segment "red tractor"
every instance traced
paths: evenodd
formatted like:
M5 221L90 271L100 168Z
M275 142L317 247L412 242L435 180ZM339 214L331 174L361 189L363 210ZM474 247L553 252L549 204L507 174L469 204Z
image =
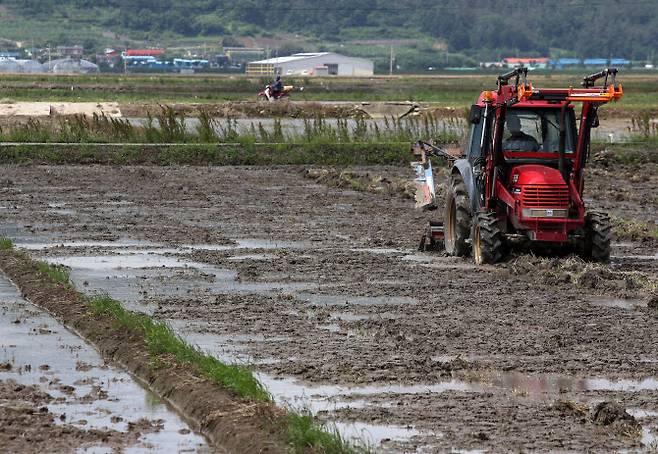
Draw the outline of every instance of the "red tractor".
M428 143L418 142L412 149L423 159L418 163L420 179L425 185L425 201L431 200L434 192L429 155L440 155L453 160L448 183L443 223L431 223L420 247L436 246L442 239L448 254L467 257L471 252L477 264L494 263L502 259L514 243L540 243L560 248L574 247L584 258L595 261L608 261L610 256L611 226L607 214L587 210L583 201L584 169L589 153L591 128L598 127L598 108L609 101L621 99L622 86L614 81L618 70L610 68L583 78L582 88L534 88L527 80L527 68L518 68L498 77L497 91L484 91L469 112L470 131L462 158L456 159ZM580 117L577 121L574 105L582 102ZM603 84L595 85L602 78Z

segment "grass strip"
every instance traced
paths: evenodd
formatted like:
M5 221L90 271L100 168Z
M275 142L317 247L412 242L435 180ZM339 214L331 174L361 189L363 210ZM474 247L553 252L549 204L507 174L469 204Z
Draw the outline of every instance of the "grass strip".
M149 353L155 357L162 355L171 355L179 362L193 366L204 377L220 386L231 390L241 397L259 401L270 401L271 397L265 389L255 378L248 368L236 365L227 365L210 356L205 354L186 342L179 336L165 323L156 321L147 315L131 312L124 309L119 302L107 296L95 296L88 301L93 313L111 317L119 326L136 332L144 337Z
M400 165L407 166L413 157L409 151L411 144L407 143L346 143L278 144L196 144L138 145L132 144L112 145L68 144L64 145L46 144L21 144L0 146L0 164L27 164L86 165L92 164L109 165L154 165L158 166L181 165L210 165L215 166L248 165Z
M144 339L148 352L158 367L167 367L174 359L177 364L191 366L198 376L207 379L220 388L230 390L238 396L251 401L272 403L272 397L265 388L254 376L249 368L237 365L228 365L202 352L179 336L167 324L153 319L149 315L127 311L119 302L106 295L101 295L90 298L76 291L81 299L87 304L93 315L107 317L118 327L128 331ZM373 451L363 443L359 444L350 443L342 438L336 429L332 429L319 422L309 412L287 409L285 415L276 423L282 437L291 451L296 453L357 454L369 453ZM43 287L47 287L49 281L59 288L63 287L75 292L70 280L67 267L33 260L22 252L14 251L11 239L0 236L0 250L8 251L21 261L33 264L44 283Z

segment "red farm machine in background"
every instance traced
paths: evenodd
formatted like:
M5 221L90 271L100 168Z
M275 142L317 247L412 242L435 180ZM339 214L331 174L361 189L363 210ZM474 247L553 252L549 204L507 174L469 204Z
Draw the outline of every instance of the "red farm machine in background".
M476 264L494 263L502 259L514 243L540 243L559 248L575 248L586 260L607 261L610 255L611 226L607 214L587 209L583 200L584 182L584 168L589 154L591 129L598 126L598 109L602 104L622 98L622 86L615 81L617 70L610 68L583 78L582 88L535 88L527 80L527 68L518 68L498 77L497 91L483 91L469 114L470 130L462 157L457 159L426 142L417 142L411 149L421 159L416 165L424 191L421 197L427 207L433 207L434 187L430 155L447 157L452 164L448 183L443 223L431 222L421 244L422 249L439 246L442 239L448 254L459 256L473 255ZM576 119L575 103L581 103L580 119Z

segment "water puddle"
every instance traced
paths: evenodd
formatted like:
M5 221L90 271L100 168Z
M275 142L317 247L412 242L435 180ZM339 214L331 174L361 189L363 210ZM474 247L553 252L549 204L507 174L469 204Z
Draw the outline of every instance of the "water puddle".
M645 446L654 450L658 448L658 436L652 428L647 428L643 427L641 437L641 443Z
M285 342L291 339L281 336L266 337L261 334L229 334L223 335L200 332L205 330L207 325L196 320L192 323L183 320L173 319L169 319L165 321L177 334L185 338L186 341L219 360L228 364L234 364L248 366L252 366L258 364L273 364L281 361L273 358L269 358L265 360L256 360L246 352L247 344L263 342Z
M615 255L611 256L611 259L619 259L640 260L647 260L649 261L658 260L658 253L654 254L656 255Z
M403 441L411 439L414 436L421 435L424 433L411 427L406 427L390 425L379 425L360 422L351 422L347 423L341 422L335 422L334 425L345 439L352 440L356 442L364 442L368 446L378 446L384 441Z
M154 395L138 386L127 374L115 368L106 366L96 351L79 338L68 331L54 319L23 299L13 285L4 276L0 276L0 363L9 362L12 366L12 370L0 372L0 379L5 380L11 379L25 385L35 385L58 400L47 404L48 410L57 415L65 415L63 420L55 418L57 424L71 424L87 430L94 428L126 432L129 424L143 418L155 424L162 425L161 429L153 432L146 431L128 451L152 450L162 452L210 452L205 440L200 436L190 431L188 426Z
M334 312L330 313L330 320L346 321L349 322L367 320L373 318L373 315L363 314L354 314L346 312Z
M46 242L24 241L15 241L15 246L22 249L38 251L53 248L74 248L78 247L83 248L117 248L140 247L150 247L155 246L155 244L147 241L126 239L119 239L121 240L111 241L108 240L104 241L53 241Z
M333 295L315 294L303 292L299 292L297 295L299 299L311 304L316 305L332 306L339 305L367 305L399 305L416 304L417 300L413 298L409 297L379 296L367 297L363 297L344 295Z
M398 384L359 386L351 386L327 384L302 383L292 378L276 378L268 374L256 372L257 377L267 388L278 403L296 408L305 408L315 413L323 411L332 411L342 408L361 408L363 400L354 400L355 397L361 398L369 396L389 395L428 394L435 394L450 391L473 392L480 390L479 386L475 384L470 384L456 379L432 384L422 384L410 385Z
M398 249L390 248L352 248L351 251L355 252L359 252L375 254L405 254L406 252Z
M589 304L600 307L617 308L626 309L630 310L635 309L642 307L647 307L647 303L646 301L631 299L625 299L613 298L611 299L600 299L589 301Z
M66 216L72 216L78 213L76 212L78 211L71 209L61 208L57 208L55 209L48 209L47 208L46 213L55 215Z
M636 408L628 408L626 411L631 415L638 419L645 418L658 417L658 411L651 410L647 410Z
M650 376L639 380L626 379L592 378L576 378L571 376L547 374L529 375L518 373L502 373L487 377L480 377L477 381L483 389L490 388L500 388L512 390L519 393L536 396L540 395L557 394L567 392L605 391L628 392L636 392L658 390L658 378Z
M232 256L227 259L233 261L255 260L258 261L267 261L274 260L278 257L276 255L267 253L263 253L259 254L245 254Z
M284 241L272 239L252 239L237 239L235 244L224 244L226 245L208 244L182 245L182 249L216 251L228 251L238 249L264 249L268 250L277 249L304 249L311 246L311 242L306 242Z
M116 270L136 268L157 268L161 267L170 268L186 267L187 263L181 259L174 257L169 257L158 254L141 253L139 254L103 255L81 256L53 256L45 257L45 261L49 263L55 263L66 266L70 268L79 268L97 271Z
M316 325L316 328L323 330L326 330L332 333L337 333L341 331L341 329L340 325L336 324L325 324L323 325Z
M71 269L70 276L77 289L92 294L105 293L114 298L126 303L128 308L149 313L149 309L134 304L146 298L157 298L183 297L201 293L223 294L230 293L250 293L269 294L317 289L317 284L304 282L256 282L239 280L236 271L168 255L172 249L159 249L137 250L132 249L121 251L114 255L87 255L47 256L43 258L47 263L64 265Z

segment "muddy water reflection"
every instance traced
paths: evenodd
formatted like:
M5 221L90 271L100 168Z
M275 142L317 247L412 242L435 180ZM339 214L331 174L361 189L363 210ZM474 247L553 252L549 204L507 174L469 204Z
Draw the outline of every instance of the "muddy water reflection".
M650 390L658 390L658 378L652 376L637 380L627 379L591 378L576 378L571 376L547 374L527 375L519 373L502 373L487 377L481 378L478 382L482 387L503 388L530 395L552 395L567 392L606 391L631 392L638 392Z
M25 385L35 385L58 400L47 405L49 411L56 415L65 415L63 420L55 419L58 424L71 424L86 429L110 429L126 433L129 424L145 418L156 425L162 424L162 429L141 435L135 445L127 447L126 452L143 452L149 450L163 452L210 452L204 438L189 432L189 427L174 413L154 395L138 386L127 374L115 368L106 366L96 351L79 338L68 331L54 319L21 297L17 290L4 276L0 274L0 363L9 363L12 367L10 371L0 371L0 380L14 380Z
M239 280L235 271L170 255L181 251L177 249L161 248L149 249L112 249L101 255L49 255L43 258L49 263L58 264L71 268L70 277L78 289L93 294L104 293L125 303L129 309L152 313L153 307L136 304L147 298L159 298L183 297L204 292L209 294L242 293L258 293L269 294L279 292L291 292L316 289L317 284L301 282L252 282Z

